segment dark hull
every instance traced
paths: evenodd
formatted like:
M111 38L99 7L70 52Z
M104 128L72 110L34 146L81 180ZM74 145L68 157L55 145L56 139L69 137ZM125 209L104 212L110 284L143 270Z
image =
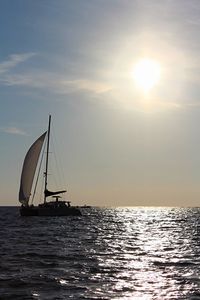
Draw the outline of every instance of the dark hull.
M63 208L57 207L40 206L34 207L36 206L26 206L28 207L22 206L20 209L20 215L23 216L81 216L81 212L78 208L71 206L73 207L61 207Z
M21 206L20 211L20 215L23 216L38 216L38 207L27 207Z

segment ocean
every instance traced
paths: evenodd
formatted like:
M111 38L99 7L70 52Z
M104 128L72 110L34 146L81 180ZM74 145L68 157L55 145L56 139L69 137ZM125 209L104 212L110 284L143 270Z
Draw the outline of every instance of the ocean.
M134 299L138 300L157 299L200 299L200 209L196 208L91 208L83 209L83 217L20 217L17 207L0 207L0 300L27 300L92 299L106 300L111 299Z

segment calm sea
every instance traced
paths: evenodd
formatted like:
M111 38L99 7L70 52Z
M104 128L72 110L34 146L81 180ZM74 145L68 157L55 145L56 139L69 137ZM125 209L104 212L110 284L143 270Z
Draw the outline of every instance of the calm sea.
M0 299L4 300L11 299L18 300L39 299L43 300L64 299L139 299L143 300L150 299L200 299L200 209L170 208L101 208L84 209L82 217L20 217L17 208L0 207Z

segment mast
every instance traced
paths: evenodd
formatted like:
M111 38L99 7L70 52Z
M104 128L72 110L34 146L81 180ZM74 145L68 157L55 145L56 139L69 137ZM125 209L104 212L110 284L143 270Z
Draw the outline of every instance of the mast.
M46 162L46 166L44 175L45 177L45 181L44 196L44 203L46 203L46 193L45 193L47 189L47 185L48 181L47 183L48 171L48 167L49 153L49 149L50 135L51 119L51 115L49 115L48 131L47 134L47 147Z

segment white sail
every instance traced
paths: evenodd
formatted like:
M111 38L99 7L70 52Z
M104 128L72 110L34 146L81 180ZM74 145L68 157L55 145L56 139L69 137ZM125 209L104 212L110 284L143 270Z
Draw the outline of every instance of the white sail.
M33 181L38 161L45 137L47 132L46 132L40 136L32 145L28 151L24 160L21 177L21 180L19 194L19 201L23 204L28 204L29 198L30 198Z

